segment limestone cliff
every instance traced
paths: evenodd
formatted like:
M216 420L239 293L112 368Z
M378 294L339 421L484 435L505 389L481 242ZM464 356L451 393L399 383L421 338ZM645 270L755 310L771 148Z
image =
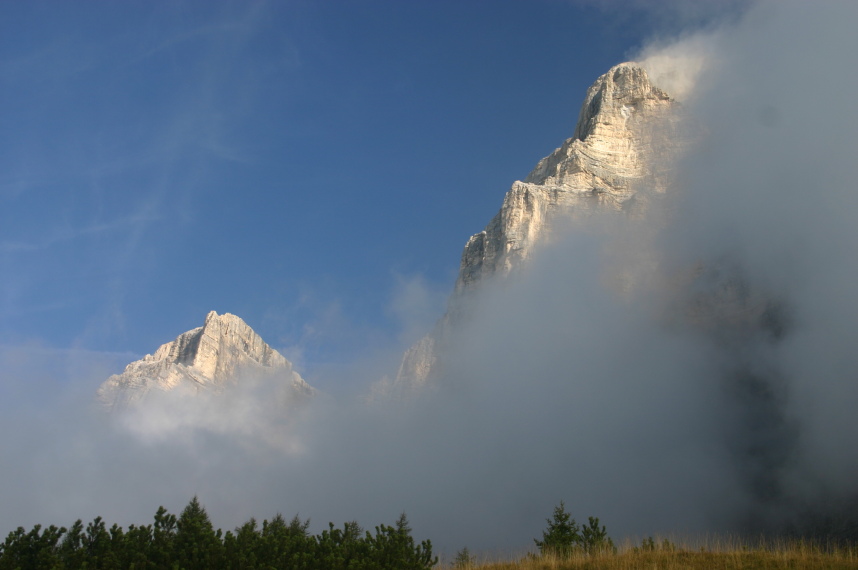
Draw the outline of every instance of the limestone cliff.
M311 395L314 391L292 368L292 364L267 344L241 318L227 313L220 316L212 310L206 317L204 325L179 335L174 341L164 344L153 354L147 354L143 359L130 363L121 374L111 376L102 384L97 393L98 400L110 408L119 408L141 401L151 391L167 392L180 388L193 391L217 391L244 378L268 378L282 382L286 388L299 395Z
M573 135L559 148L539 162L524 181L515 181L507 193L500 210L483 231L472 236L465 245L455 290L448 304L448 311L432 332L405 353L394 385L400 388L411 388L424 382L438 365L439 355L447 329L457 320L464 295L475 288L486 277L505 274L521 266L532 253L536 245L550 240L553 232L559 226L566 227L598 210L620 210L635 215L646 210L648 202L664 192L667 186L666 173L659 170L657 155L671 152L677 143L676 103L668 94L651 83L644 68L634 63L625 63L615 66L603 75L588 89Z

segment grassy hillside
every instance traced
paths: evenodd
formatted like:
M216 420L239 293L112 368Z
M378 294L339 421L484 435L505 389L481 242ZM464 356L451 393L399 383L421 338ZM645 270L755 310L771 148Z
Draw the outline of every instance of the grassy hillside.
M515 561L475 561L469 565L460 561L447 564L445 568L461 568L485 570L629 570L638 569L667 570L800 569L858 569L858 552L854 549L825 549L801 543L793 543L764 547L737 547L729 545L717 545L695 549L657 546L651 549L629 546L620 548L617 553L604 553L591 555L579 554L564 558L548 556L527 556Z

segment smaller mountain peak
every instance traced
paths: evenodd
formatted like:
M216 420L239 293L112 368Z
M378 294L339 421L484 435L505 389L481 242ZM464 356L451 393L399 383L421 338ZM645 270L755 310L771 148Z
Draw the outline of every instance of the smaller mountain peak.
M249 327L243 319L238 316L231 313L223 313L219 315L216 311L212 310L206 316L204 323L204 328L212 323L218 323L222 325L233 323L239 324L243 326Z
M234 383L242 377L280 377L300 392L312 393L311 389L281 354L264 342L260 336L238 316L228 313L220 315L211 310L206 316L204 325L179 335L174 341L162 345L155 353L128 365L123 373L111 376L99 389L98 396L103 403L113 406L142 398L149 390L170 391L180 386L190 387L195 390L208 389L218 390L227 384Z

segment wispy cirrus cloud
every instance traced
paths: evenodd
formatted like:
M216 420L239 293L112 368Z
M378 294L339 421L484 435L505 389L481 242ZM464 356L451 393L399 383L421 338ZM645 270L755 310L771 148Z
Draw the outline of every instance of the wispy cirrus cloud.
M58 229L54 229L50 235L44 235L37 241L30 242L24 241L5 240L0 243L0 251L5 253L26 252L34 252L52 247L57 244L106 233L123 232L128 232L137 227L161 220L162 216L146 213L137 214L105 222L95 223L81 227L73 227Z

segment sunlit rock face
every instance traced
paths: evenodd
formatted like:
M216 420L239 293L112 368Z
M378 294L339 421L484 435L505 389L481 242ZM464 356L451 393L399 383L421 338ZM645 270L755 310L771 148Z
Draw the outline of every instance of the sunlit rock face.
M524 181L515 181L506 195L500 210L483 231L472 236L465 245L455 290L448 304L448 311L432 332L407 351L393 386L398 389L411 389L425 382L439 366L439 352L447 332L463 309L463 299L487 277L503 275L522 267L537 245L548 242L557 230L580 222L596 211L621 211L633 216L643 214L651 201L664 194L668 186L669 170L660 167L667 162L655 159L674 152L681 143L676 102L665 92L651 83L644 68L634 63L622 63L600 76L588 90L572 137L537 164Z
M227 313L220 316L212 310L206 317L204 325L179 335L174 341L164 344L153 354L147 354L143 359L130 363L121 374L111 376L102 384L97 393L98 400L110 408L122 408L141 401L152 392L170 392L178 389L184 392L219 391L244 379L264 379L282 383L284 388L298 395L311 396L314 391L292 367L291 363L267 344L241 318Z

